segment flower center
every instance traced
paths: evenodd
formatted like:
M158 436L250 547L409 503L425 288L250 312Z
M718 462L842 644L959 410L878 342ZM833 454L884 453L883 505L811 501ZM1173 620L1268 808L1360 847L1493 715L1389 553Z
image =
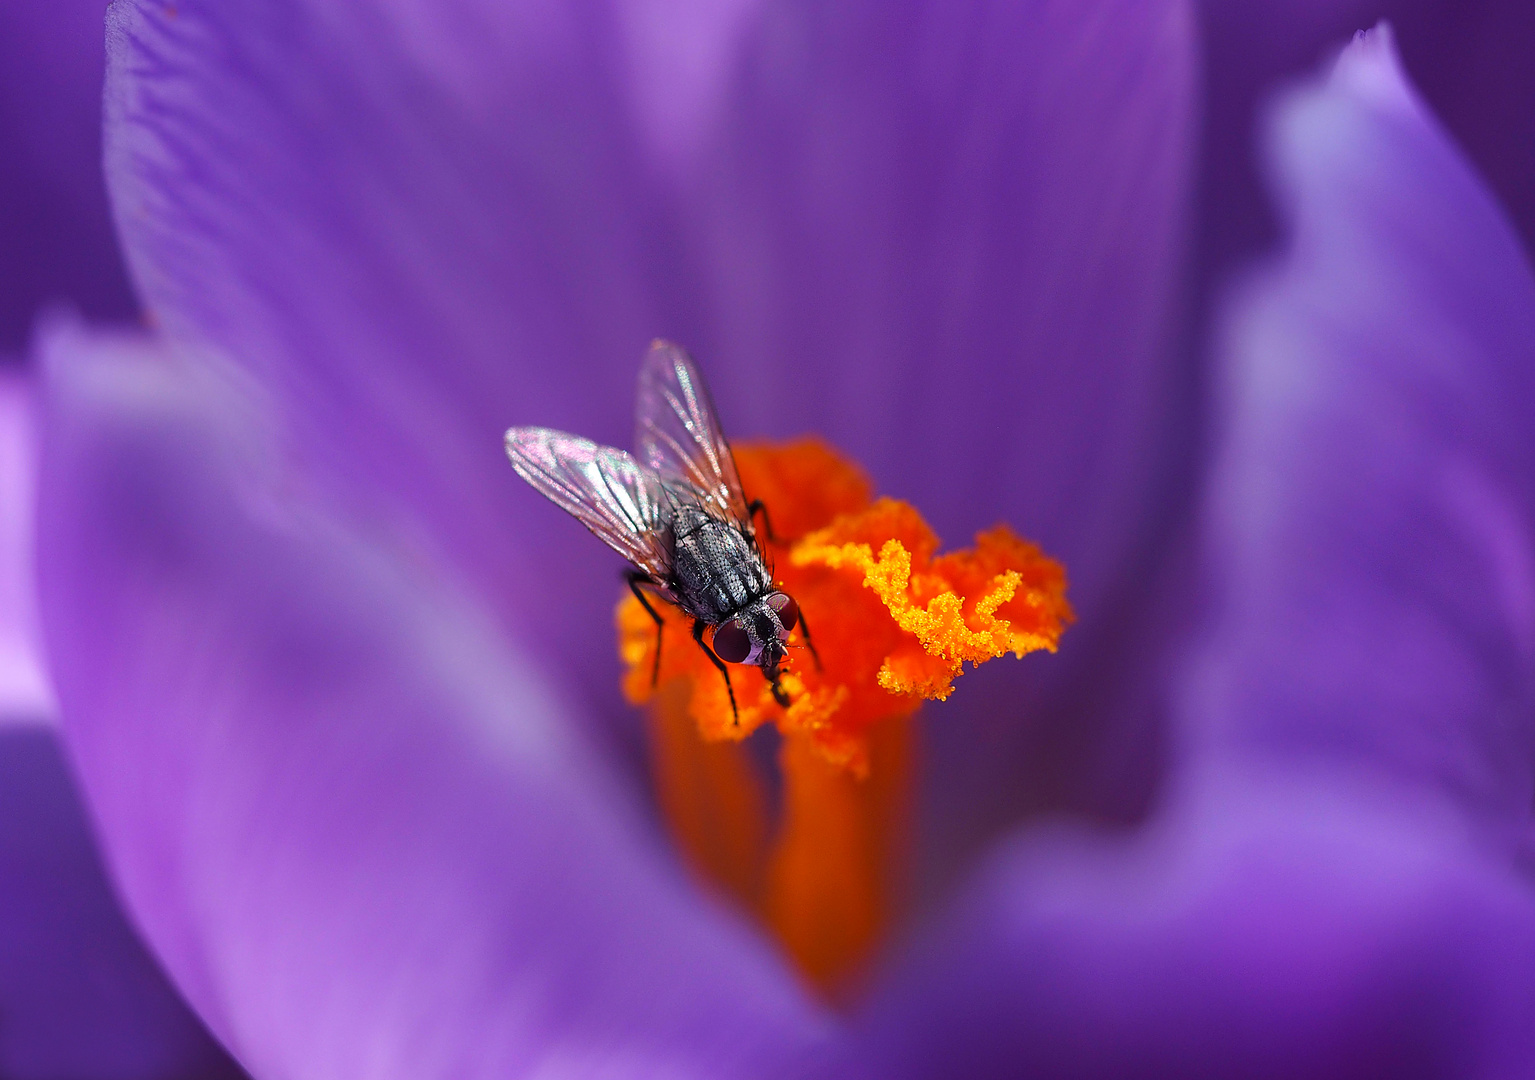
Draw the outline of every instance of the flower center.
M770 511L774 540L762 539L778 587L796 602L802 621L791 634L781 682L789 703L781 706L760 670L731 667L737 710L712 659L690 640L691 622L677 609L665 608L659 676L653 681L656 635L654 621L631 595L619 603L617 618L626 697L649 706L652 768L662 808L678 846L696 873L734 898L766 926L809 979L831 995L846 994L892 916L909 839L911 718L924 699L947 699L967 661L974 665L1010 652L1052 651L1071 616L1063 568L1003 525L977 536L975 548L938 555L938 539L912 506L892 499L872 500L870 484L861 471L816 439L782 445L740 445L734 451L744 490ZM775 725L781 737L776 760L782 795L770 809L769 784L742 741L764 724ZM807 625L820 662L804 646Z

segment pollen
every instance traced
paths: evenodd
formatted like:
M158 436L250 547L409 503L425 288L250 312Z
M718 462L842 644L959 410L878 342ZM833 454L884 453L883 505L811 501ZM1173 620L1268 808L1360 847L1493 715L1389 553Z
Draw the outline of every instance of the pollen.
M698 874L750 910L774 933L809 980L833 996L847 990L890 918L900 884L910 767L910 720L925 700L948 700L965 670L998 657L1053 650L1072 617L1064 568L1002 524L979 534L971 548L941 554L939 539L911 504L874 495L867 476L822 441L807 439L781 445L738 445L733 449L745 492L768 507L774 538L762 540L777 586L796 600L820 658L818 665L796 627L781 682L790 704L776 704L767 680L753 666L731 666L739 720L717 669L691 638L692 624L680 611L662 604L661 662L655 667L656 623L630 595L616 610L624 691L630 702L651 707L651 762L661 805L679 846ZM776 760L782 787L777 820L770 820L770 786L739 743L766 724L782 736Z
M903 635L895 639L876 676L877 685L891 694L946 701L966 662L976 665L1009 653L1019 658L1038 649L1053 651L1071 613L1065 599L1065 576L1058 565L1003 526L978 535L975 548L932 558L938 542L909 505L885 498L865 513L841 518L797 544L790 557L796 566L819 566L861 574L863 585L877 597ZM871 544L860 537L887 535L876 558Z

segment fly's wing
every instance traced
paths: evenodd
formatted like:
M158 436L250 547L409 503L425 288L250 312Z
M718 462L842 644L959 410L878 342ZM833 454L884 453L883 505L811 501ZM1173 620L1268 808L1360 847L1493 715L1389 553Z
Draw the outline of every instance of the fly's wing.
M670 575L671 554L664 535L669 527L669 498L659 478L625 452L555 430L536 427L509 428L505 436L505 448L515 471L546 497L572 515L616 551L660 583Z
M708 510L754 534L735 464L707 388L697 368L685 351L670 343L658 340L651 345L639 374L636 408L637 443L639 460L672 487L695 492Z

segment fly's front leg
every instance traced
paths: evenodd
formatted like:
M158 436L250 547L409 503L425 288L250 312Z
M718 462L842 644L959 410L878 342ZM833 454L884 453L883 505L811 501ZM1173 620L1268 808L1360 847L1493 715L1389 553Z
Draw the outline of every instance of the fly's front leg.
M818 672L823 670L820 658L811 638L811 634L808 628L803 607L799 611L799 627L804 636L806 644L812 655Z
M764 531L769 541L775 545L780 543L772 528L771 520L766 507L761 499L751 501L748 505L749 518L753 520L760 513L763 519Z
M652 606L640 588L641 583L647 583L651 580L648 575L639 571L629 571L624 575L633 594L655 622L656 626L656 639L652 678L652 690L658 685L659 669L661 656L662 634L665 622Z
M703 641L703 633L706 623L700 619L695 619L693 626L693 638L720 672L724 679L731 704L735 725L739 727L739 715L727 666Z
M782 707L786 709L790 707L791 701L786 692L782 687L780 681L780 672L775 669L770 680L770 688L775 701Z

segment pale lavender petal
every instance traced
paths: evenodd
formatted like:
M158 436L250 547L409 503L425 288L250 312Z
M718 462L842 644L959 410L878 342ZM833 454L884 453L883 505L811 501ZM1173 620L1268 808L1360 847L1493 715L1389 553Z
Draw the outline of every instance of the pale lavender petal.
M11 1080L234 1080L243 1075L217 1047L177 995L125 919L104 874L93 837L54 731L36 726L7 726L0 720L0 1075Z
M1535 788L1535 443L1535 279L1509 223L1402 76L1386 31L1352 46L1327 84L1290 98L1277 115L1271 149L1276 184L1293 224L1288 250L1237 309L1225 345L1229 365L1223 402L1224 444L1211 489L1209 545L1223 587L1185 706L1199 733L1190 737L1286 755L1319 755L1431 785L1459 800L1490 826L1520 834L1528 825Z
M727 427L736 436L817 429L862 457L887 490L919 500L953 542L1005 516L1071 564L1078 601L1090 612L1128 572L1128 555L1147 543L1169 440L1188 426L1174 408L1162 332L1176 277L1192 118L1191 27L1183 0L822 6L799 2L599 7L406 0L363 6L293 0L176 6L120 0L112 8L108 168L139 283L163 326L226 351L278 389L311 458L349 464L380 487L473 581L514 630L614 705L610 646L611 558L509 475L497 438L507 424L544 424L620 445L627 443L634 373L646 342L660 333L690 345L710 373Z
M1314 786L1259 772L1230 771L1132 839L1096 837L1075 829L1039 833L1004 850L935 941L916 952L862 1023L873 1073L883 1077L1040 1077L1114 1080L1166 1078L1488 1080L1525 1074L1535 1050L1535 903L1527 879L1502 859L1469 847L1459 822L1436 803L1406 804L1401 798L1327 781Z
M101 98L104 61L102 5L99 0L13 0L0 5L0 354L24 347L38 309L50 303L67 299L95 318L126 318L135 310L108 214L101 164Z
M32 379L18 371L0 372L0 724L51 722L56 708L42 656L34 581L33 540L37 454Z
M561 1075L756 1076L780 1068L825 1040L829 1027L767 944L688 883L616 774L571 730L562 703L500 637L476 600L463 598L419 551L403 554L373 526L360 531L271 458L249 386L224 383L216 367L133 340L97 340L65 327L50 335L39 544L45 628L67 735L125 899L179 986L233 1052L262 1080L300 1078Z
M1198 5L1204 58L1205 110L1195 242L1202 301L1195 306L1201 316L1234 269L1278 243L1279 225L1264 191L1254 150L1260 110L1272 96L1336 51L1337 43L1385 17L1394 24L1406 68L1423 95L1512 215L1528 247L1535 243L1535 109L1535 67L1526 62L1535 46L1535 7L1521 0L1295 0L1282 4L1255 4L1247 0L1200 0Z
M1255 4L1245 0L1199 0L1205 106L1195 233L1196 267L1199 290L1198 329L1202 330L1232 272L1279 243L1279 226L1261 176L1257 150L1262 108L1292 81L1307 76L1354 33L1373 24L1382 14L1382 0L1297 0L1282 4ZM1415 0L1390 6L1424 6Z
M41 657L32 557L37 456L32 382L17 370L0 374L0 1076L12 1080L209 1080L242 1075L217 1047L168 983L125 919L102 870L95 843L57 739L54 697Z

